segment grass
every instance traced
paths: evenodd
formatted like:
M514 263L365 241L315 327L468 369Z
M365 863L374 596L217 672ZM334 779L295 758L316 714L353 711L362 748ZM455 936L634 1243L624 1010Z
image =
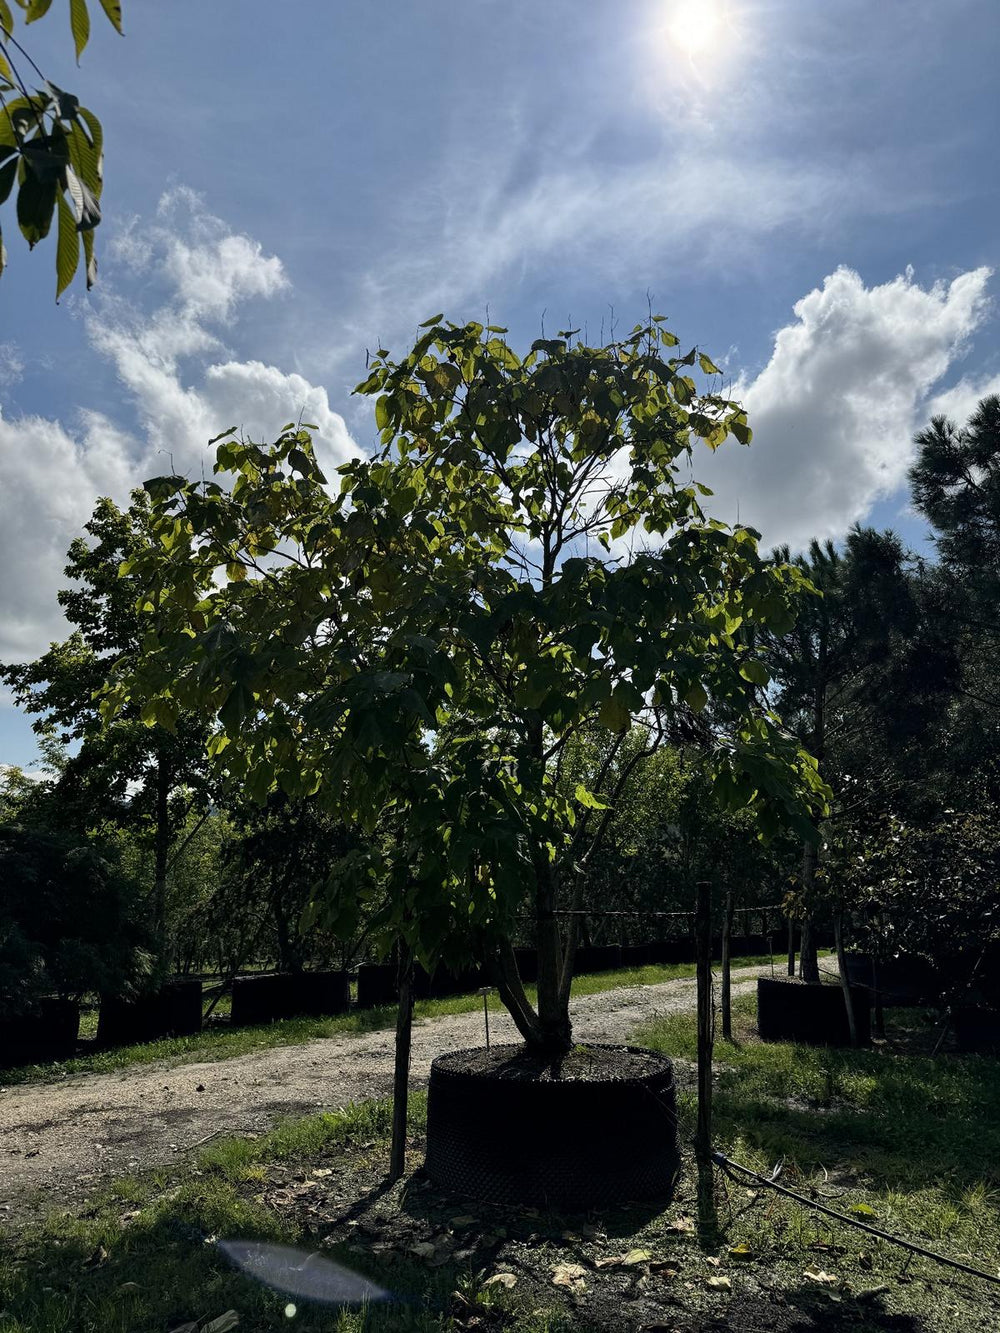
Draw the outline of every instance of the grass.
M765 1174L782 1162L781 1180L792 1189L994 1275L1000 1271L1000 1062L986 1057L927 1054L934 1034L931 1014L912 1010L888 1011L889 1040L882 1049L849 1050L758 1041L754 1027L754 997L745 995L734 1002L734 1040L715 1042L717 1076L713 1107L713 1142L734 1160ZM760 1261L779 1268L789 1260L800 1263L804 1247L817 1257L814 1267L831 1268L854 1288L889 1283L900 1309L948 1323L947 1312L974 1320L967 1327L995 1328L1000 1321L1000 1306L983 1304L989 1288L922 1259L908 1260L902 1251L765 1190L752 1207L744 1180L727 1183L722 1219L728 1226L727 1245L746 1244ZM694 1017L682 1013L642 1026L633 1040L677 1057L696 1059L696 1030ZM694 1098L685 1093L680 1102L685 1123L694 1123ZM982 1325L973 1317L982 1308Z
M454 1326L440 1312L448 1308L456 1281L472 1289L474 1274L458 1280L452 1271L435 1273L419 1260L395 1259L390 1281L396 1302L359 1309L328 1309L317 1303L296 1304L232 1267L215 1242L228 1239L315 1247L315 1238L292 1219L282 1217L263 1201L258 1188L266 1171L279 1163L316 1165L318 1158L336 1163L346 1153L385 1152L391 1114L388 1102L373 1102L291 1123L258 1140L225 1139L203 1150L196 1167L183 1174L162 1171L117 1182L97 1198L84 1216L56 1215L0 1249L0 1333L165 1333L195 1320L217 1318L230 1308L238 1313L240 1331L293 1328L299 1333L428 1333ZM500 1289L485 1293L484 1308L509 1312L503 1324L532 1333L568 1333L570 1326L557 1315L525 1309L522 1301ZM416 1095L411 1102L411 1128L421 1127L426 1099ZM335 1249L330 1254L362 1267Z
M395 1027L396 1007L389 1006L328 1017L305 1017L288 1019L261 1026L241 1028L211 1026L197 1034L95 1052L58 1063L26 1066L0 1071L0 1086L59 1080L73 1074L113 1072L134 1065L166 1060L176 1064L233 1059L260 1050L299 1044L340 1035L355 1035ZM578 997L617 988L656 984L694 976L694 965L679 964L584 975L573 979L573 996ZM415 1018L430 1018L478 1011L482 1006L482 999L475 994L416 1002ZM734 960L738 967L767 964L769 957ZM490 1010L496 1013L504 1008L496 994L489 996ZM529 996L534 1000L534 989L528 988Z

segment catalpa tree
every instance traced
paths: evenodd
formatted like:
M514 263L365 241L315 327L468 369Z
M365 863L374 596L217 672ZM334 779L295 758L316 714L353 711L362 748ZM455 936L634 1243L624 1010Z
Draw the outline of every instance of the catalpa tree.
M266 448L227 433L218 444L215 482L166 477L147 483L159 547L124 568L143 579L149 628L141 669L111 684L106 712L137 696L148 721L170 727L182 709L217 719L209 749L222 770L260 800L276 786L292 797L315 795L360 829L390 828L390 892L385 923L429 965L477 949L492 961L502 997L527 1043L552 1050L567 1047L576 919L590 863L608 827L617 791L644 757L677 738L701 742L718 796L733 806L753 806L765 832L787 822L804 832L825 791L814 764L766 706L767 672L751 646L753 627L788 627L805 580L795 569L762 561L754 531L705 519L698 501L705 489L685 480L694 445L751 439L741 407L697 387L691 371L719 376L707 356L673 354L678 341L656 318L606 347L562 338L538 341L520 358L497 329L436 319L402 361L380 350L357 392L372 396L382 445L374 457L349 462L328 482L317 465L308 431L290 427ZM559 774L572 737L595 720L611 734L604 772L567 792ZM509 941L520 914L533 916L539 958L537 1006L528 1002ZM334 926L354 910L340 873L317 892L316 906ZM616 766L617 755L636 725L647 739Z

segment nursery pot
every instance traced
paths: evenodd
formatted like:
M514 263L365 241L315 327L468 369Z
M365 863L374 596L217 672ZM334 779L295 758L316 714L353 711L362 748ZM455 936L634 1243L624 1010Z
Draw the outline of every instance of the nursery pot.
M80 1017L80 1006L74 1001L49 998L40 1001L35 1013L0 1020L0 1068L10 1068L25 1064L44 1063L67 1059L74 1055L77 1043Z
M348 1009L350 998L349 978L345 971L319 971L298 973L270 973L233 979L231 1021L233 1026L258 1025L299 1015L322 1016L340 1013Z
M156 992L129 1000L107 995L101 997L97 1037L100 1046L117 1046L148 1043L165 1037L191 1035L200 1031L202 1024L202 982L196 978L183 978L168 981Z
M441 1188L486 1202L579 1211L640 1200L670 1200L680 1167L672 1061L660 1054L639 1048L596 1045L575 1048L559 1059L545 1058L515 1044L449 1052L432 1061L428 1093L426 1168L429 1178Z
M792 978L759 978L757 985L758 1032L763 1040L789 1041L832 1046L849 1046L851 1042L844 995L840 986L812 984ZM859 1045L868 1045L871 1039L871 1002L869 993L863 989L851 987L854 1016Z

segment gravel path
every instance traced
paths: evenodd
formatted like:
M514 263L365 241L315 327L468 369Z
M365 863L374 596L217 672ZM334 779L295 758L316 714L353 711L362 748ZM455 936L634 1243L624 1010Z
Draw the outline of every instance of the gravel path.
M266 1050L224 1061L178 1064L167 1061L133 1066L114 1073L75 1075L64 1081L0 1089L0 1225L43 1207L79 1205L101 1179L176 1161L217 1131L257 1135L279 1120L390 1094L394 1032L382 1031L362 1035L344 1035ZM580 1041L625 1042L644 1020L695 1007L695 981L686 978L657 985L617 989L579 998L573 1003L574 1033ZM424 1087L432 1058L444 1051L483 1044L483 1015L471 1012L415 1022L410 1086ZM491 1039L496 1042L519 1040L506 1013L490 1016ZM733 993L747 990L769 967L733 969Z

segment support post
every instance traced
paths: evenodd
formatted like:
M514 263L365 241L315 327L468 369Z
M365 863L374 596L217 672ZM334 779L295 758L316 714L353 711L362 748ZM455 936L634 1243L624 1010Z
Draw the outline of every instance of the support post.
M788 918L787 970L787 975L794 978L796 974L795 924L791 913Z
M835 941L841 987L844 998L850 1039L852 1047L858 1047L857 1029L850 983L847 970L842 928L843 912L838 908L834 917Z
M697 1053L698 1107L695 1147L698 1176L698 1207L700 1244L706 1249L715 1247L718 1242L718 1220L715 1212L711 1122L712 1110L713 1006L711 960L712 939L711 884L703 881L697 884L697 906L695 922L697 969Z
M721 999L722 1037L728 1041L732 1041L731 1000L731 936L734 913L732 888L727 886L722 929L721 960Z
M402 941L399 948L398 999L393 1087L392 1130L390 1157L389 1183L396 1183L405 1173L405 1162L408 1098L413 1006L413 977L414 963L412 949L408 943Z

